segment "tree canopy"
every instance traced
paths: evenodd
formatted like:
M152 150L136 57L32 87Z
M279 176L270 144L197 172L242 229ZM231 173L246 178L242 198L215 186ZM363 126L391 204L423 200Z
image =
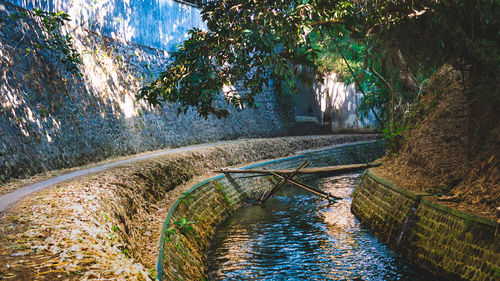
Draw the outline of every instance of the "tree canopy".
M410 0L398 1L388 0L372 1L368 0L348 1L322 0L219 0L209 2L203 6L201 14L207 25L207 30L192 29L188 38L172 56L172 61L156 80L142 88L138 96L154 104L165 102L175 102L179 104L179 112L186 112L189 107L195 107L201 116L213 115L225 118L229 112L220 105L224 101L242 107L254 105L254 95L263 91L273 81L278 92L285 88L293 92L298 91L295 82L299 78L293 66L302 65L323 71L327 69L340 71L366 93L361 110L366 111L375 106L381 111L383 119L388 120L391 109L394 122L395 99L393 94L397 92L397 103L403 105L416 97L429 76L440 65L448 63L471 74L470 85L471 99L492 98L498 103L498 84L494 81L499 77L500 63L499 3L495 0ZM247 91L237 91L233 88L241 88ZM225 98L220 99L222 91Z

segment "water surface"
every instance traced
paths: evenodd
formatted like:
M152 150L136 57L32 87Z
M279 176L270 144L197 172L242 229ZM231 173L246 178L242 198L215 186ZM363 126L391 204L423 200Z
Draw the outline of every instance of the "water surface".
M308 183L345 199L333 204L301 189L293 187L286 187L268 200L263 206L249 206L236 211L216 232L208 253L208 266L210 280L410 280L423 281L436 280L398 256L375 238L369 230L360 224L350 211L351 200L350 195L360 176L359 172L310 181Z

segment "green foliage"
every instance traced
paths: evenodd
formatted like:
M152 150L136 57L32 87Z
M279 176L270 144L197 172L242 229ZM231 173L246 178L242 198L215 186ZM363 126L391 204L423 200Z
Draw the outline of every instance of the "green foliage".
M175 234L177 233L181 234L186 235L193 231L194 230L192 226L195 223L192 221L188 221L184 216L183 218L175 222L174 223L174 227L171 226L169 222L165 235L166 241L170 242L171 241L176 240L176 248L178 248L179 242L179 240L182 240L182 237Z
M314 66L313 61L318 57L319 49L312 42L313 38L319 36L319 32L314 31L309 23L319 19L328 14L330 6L320 9L313 9L313 4L302 1L277 0L257 1L232 0L230 1L210 1L203 7L202 16L208 27L208 31L194 29L190 31L189 37L172 56L173 60L157 80L142 88L138 96L154 104L162 102L179 103L178 113L186 112L190 106L195 107L201 116L214 115L219 118L228 116L228 110L221 107L225 104L231 104L239 108L255 106L254 96L267 88L272 80L281 94L283 88L296 93L298 89L295 83L295 74L291 65L300 64ZM229 89L221 97L224 87Z
M390 1L368 1L362 5L367 16L363 24L364 28L355 34L366 42L371 40L378 52L383 54L385 49L386 56L396 63L395 68L403 74L401 78L412 72L422 85L425 81L437 68L446 63L469 74L469 83L465 85L468 89L469 99L473 101L498 99L498 84L494 82L499 77L500 63L499 49L500 43L500 23L498 15L500 11L499 1L484 0L478 1L473 0L435 1L425 0L419 1L401 1L397 3ZM398 57L403 57L406 61L406 65L398 64ZM418 89L412 89L411 94L415 95ZM398 51L402 56L397 56Z
M130 258L130 250L126 248L122 248L121 251L121 252L125 257Z
M169 226L168 228L167 226L167 230L165 234L166 234L166 239L167 241L171 241L172 240L172 236L175 235L175 231L176 233L175 229Z
M319 74L328 73L334 73L338 75L338 79L347 83L353 83L355 82L349 69L350 66L356 75L360 75L364 77L366 65L364 65L364 56L367 50L365 45L359 42L357 42L348 36L342 36L328 33L320 40L323 40L321 50L322 50L315 62L317 66L317 71ZM347 60L347 64L338 49L337 46L340 48Z
M337 72L341 78L348 82L355 82L357 87L367 93L363 98L359 113L360 117L366 117L369 111L377 109L384 124L390 119L404 121L409 108L417 99L430 75L442 64L447 63L470 74L469 92L471 101L499 100L497 81L500 68L500 25L498 16L500 10L498 1L490 0L434 1L430 0L396 1L391 0L375 1L284 0L251 1L239 0L209 1L203 8L202 15L208 27L207 31L195 29L190 32L190 36L172 56L172 61L158 79L142 88L137 96L155 105L164 102L178 103L180 113L194 107L201 116L226 117L229 113L223 104L232 104L239 108L255 106L254 95L265 90L271 80L279 95L292 94L297 91L296 81L302 79L297 74L295 66L302 65L321 72ZM230 89L222 94L224 88Z
M214 187L220 194L223 198L227 205L232 206L231 201L228 195L224 189L223 185L219 182L215 180L211 182L212 183Z
M192 224L194 224L194 222L193 221L189 221L184 217L180 220L175 222L176 226L177 224L177 228L181 234L187 234L193 230Z
M492 266L492 269L494 273L494 275L496 278L500 278L500 267L494 266Z
M65 22L70 21L70 17L65 11L55 12L46 12L40 9L34 9L31 11L23 11L21 14L17 13L10 15L10 19L19 19L31 16L38 18L42 22L46 38L44 44L38 44L35 46L39 49L56 50L60 52L59 59L64 63L68 70L73 74L82 75L78 67L82 63L80 55L74 47L71 35L62 35L60 30L62 26L64 26ZM32 52L28 47L25 51Z
M194 198L194 195L193 197L192 193L191 193L186 192L182 193L179 199L180 202L186 204L189 200Z
M150 268L148 271L148 275L152 280L156 280L157 275L156 272L155 268Z
M388 126L382 129L383 139L384 137L384 142L391 150L395 151L397 146L398 146L401 139L404 134L410 128L402 126L398 126L396 125L394 130L394 126L392 122L390 122Z

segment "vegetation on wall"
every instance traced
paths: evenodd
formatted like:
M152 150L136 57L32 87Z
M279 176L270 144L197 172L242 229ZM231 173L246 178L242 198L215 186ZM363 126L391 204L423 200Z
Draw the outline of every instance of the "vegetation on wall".
M12 14L11 18L17 19L30 16L39 19L44 28L45 38L44 42L35 46L39 50L54 50L57 52L54 52L65 65L68 71L73 74L82 75L79 69L79 65L82 63L80 55L73 45L72 38L69 34L64 35L60 32L65 23L71 20L69 15L65 11L55 12L47 12L40 9L34 9L32 10L23 11L21 14L17 13ZM25 50L29 52L33 50L27 49Z

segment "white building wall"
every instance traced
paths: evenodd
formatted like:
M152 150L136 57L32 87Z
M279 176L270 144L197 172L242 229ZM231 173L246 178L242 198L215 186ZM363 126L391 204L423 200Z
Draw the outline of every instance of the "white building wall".
M296 98L295 108L296 110L296 120L301 122L316 120L320 124L331 123L332 131L373 128L377 125L373 113L369 113L368 118L362 119L358 118L356 114L361 102L362 97L362 93L357 92L354 84L346 84L338 80L338 76L334 73L324 75L324 79L320 81L315 81L311 84L299 83L300 92Z

